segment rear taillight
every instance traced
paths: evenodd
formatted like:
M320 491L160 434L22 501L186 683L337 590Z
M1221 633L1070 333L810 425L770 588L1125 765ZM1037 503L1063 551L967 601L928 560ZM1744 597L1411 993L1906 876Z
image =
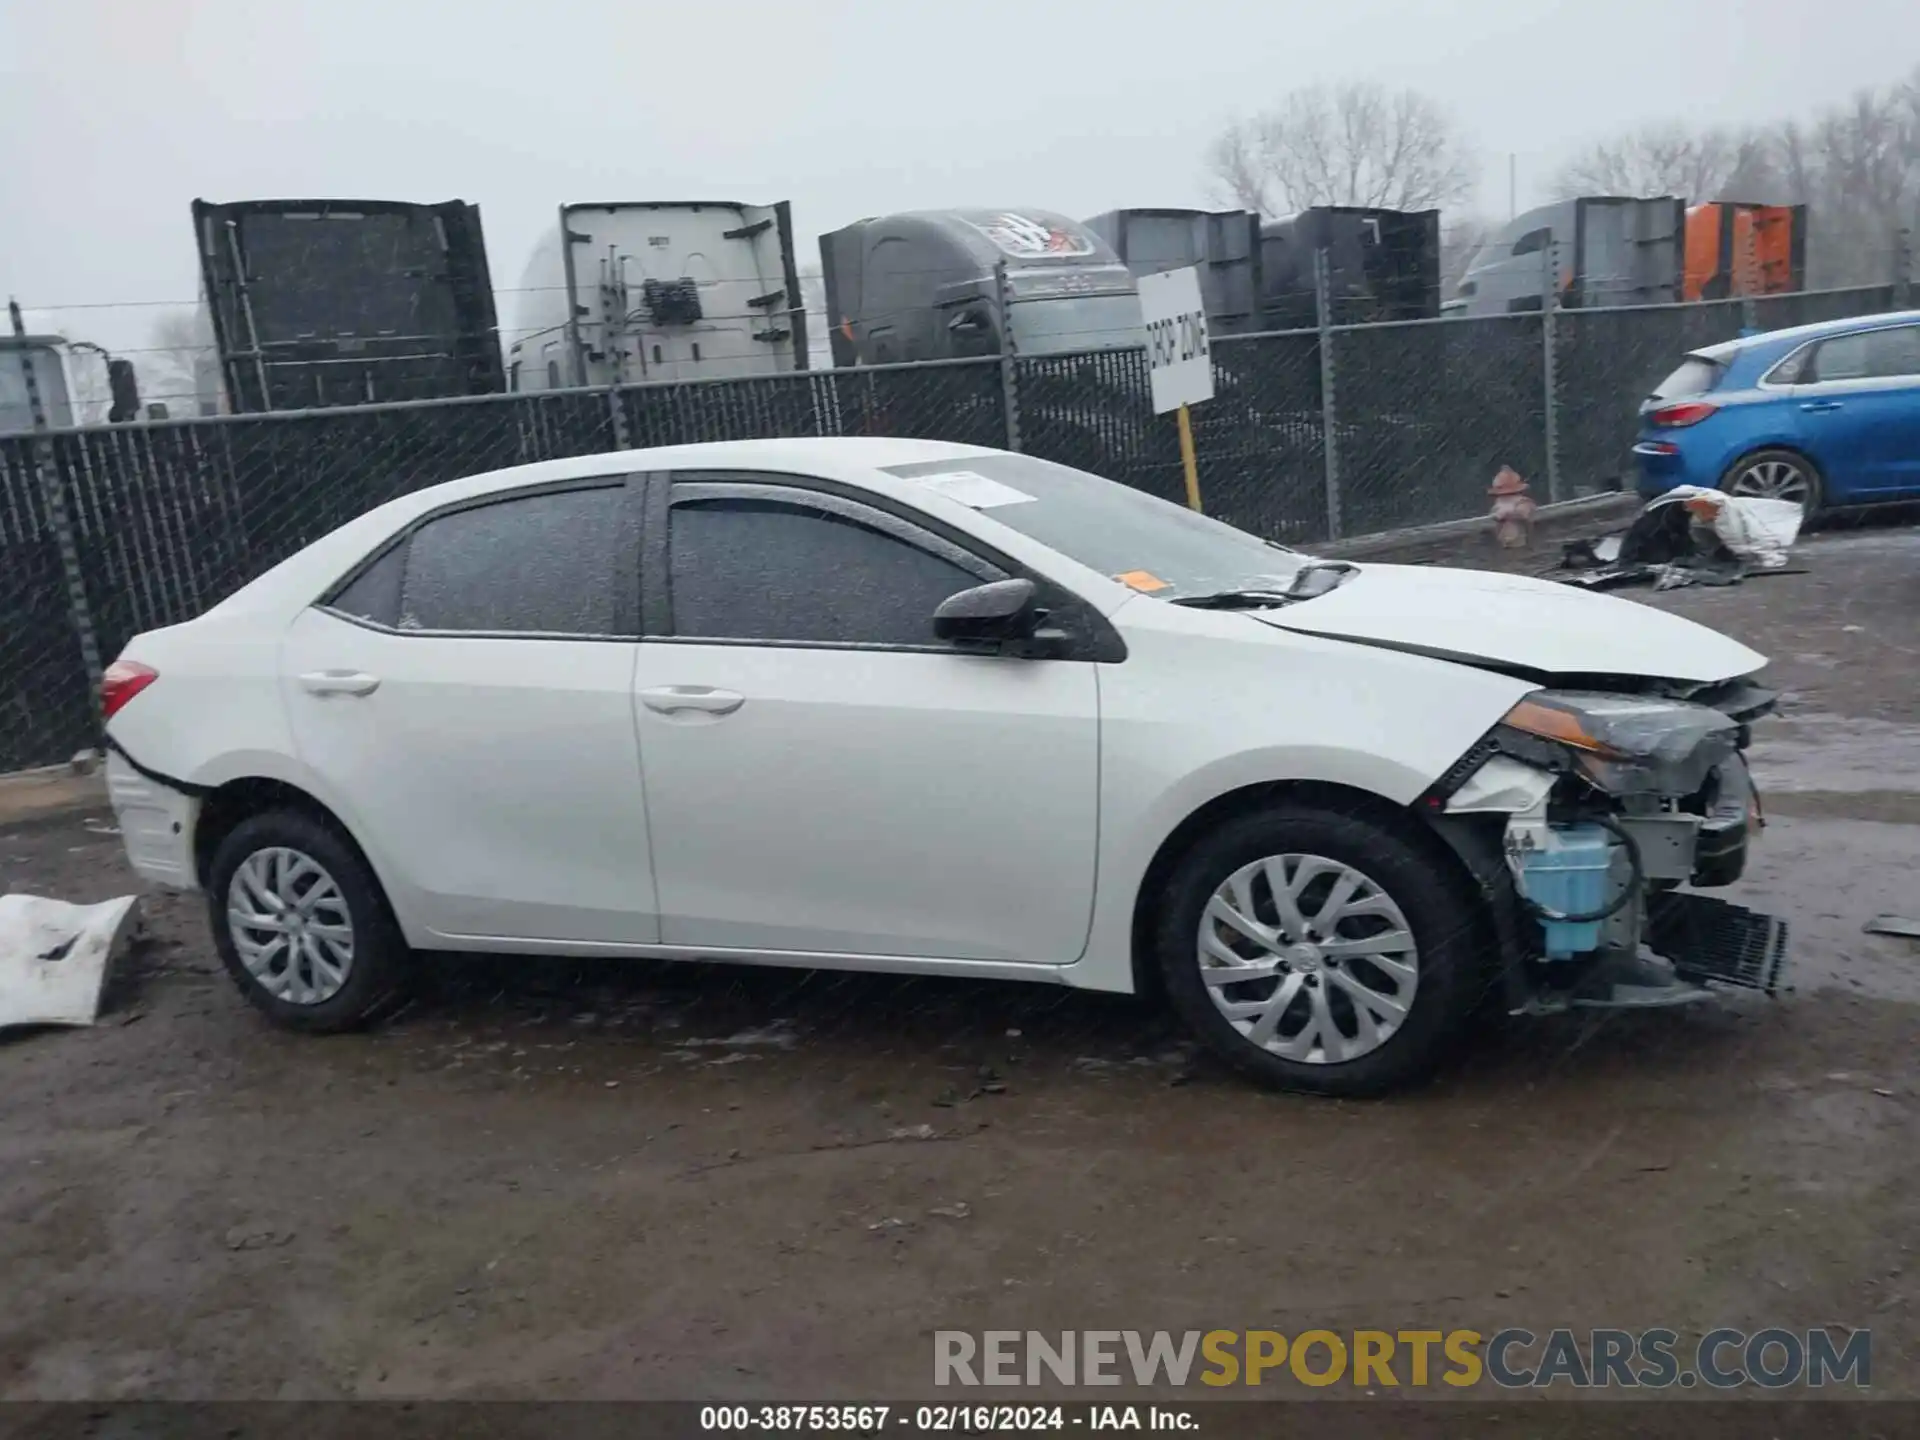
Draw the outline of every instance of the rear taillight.
M103 718L110 719L133 698L159 678L157 670L135 661L121 659L115 661L103 672L100 685Z
M1662 407L1651 412L1649 419L1654 426L1665 428L1682 428L1696 424L1716 413L1718 407L1710 403L1698 401L1690 401Z

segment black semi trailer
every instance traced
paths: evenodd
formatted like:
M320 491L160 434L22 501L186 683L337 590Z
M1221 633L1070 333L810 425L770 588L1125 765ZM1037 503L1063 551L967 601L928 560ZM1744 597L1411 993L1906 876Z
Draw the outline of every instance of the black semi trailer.
M500 393L506 389L494 302L478 207L461 201L432 204L362 200L259 200L222 204L196 200L192 206L205 303L227 410L247 413Z

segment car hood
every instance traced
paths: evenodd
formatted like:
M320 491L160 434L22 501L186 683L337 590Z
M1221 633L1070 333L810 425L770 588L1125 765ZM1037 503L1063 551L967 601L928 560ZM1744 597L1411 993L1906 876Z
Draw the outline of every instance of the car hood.
M1766 663L1765 656L1703 625L1642 604L1529 578L1482 571L1384 564L1359 566L1345 582L1325 595L1282 608L1248 613L1268 624L1291 631L1388 647L1467 663L1553 675L1612 675L1713 683L1752 673Z

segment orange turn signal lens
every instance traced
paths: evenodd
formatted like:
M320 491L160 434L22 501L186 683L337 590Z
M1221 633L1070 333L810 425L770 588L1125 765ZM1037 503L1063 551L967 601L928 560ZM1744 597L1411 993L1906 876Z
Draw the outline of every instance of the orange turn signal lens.
M1620 758L1621 752L1590 734L1576 715L1529 699L1522 699L1507 713L1503 723L1514 729L1543 738L1553 740L1585 753L1605 758Z

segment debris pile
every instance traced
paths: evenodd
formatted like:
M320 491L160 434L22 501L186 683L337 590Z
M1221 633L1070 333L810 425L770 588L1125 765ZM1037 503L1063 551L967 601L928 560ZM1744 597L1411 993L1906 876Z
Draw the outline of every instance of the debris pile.
M1803 573L1785 568L1805 515L1796 502L1731 495L1697 486L1679 486L1651 500L1624 533L1565 544L1554 579L1594 591L1643 584L1664 590L1693 585L1731 585L1760 573Z

